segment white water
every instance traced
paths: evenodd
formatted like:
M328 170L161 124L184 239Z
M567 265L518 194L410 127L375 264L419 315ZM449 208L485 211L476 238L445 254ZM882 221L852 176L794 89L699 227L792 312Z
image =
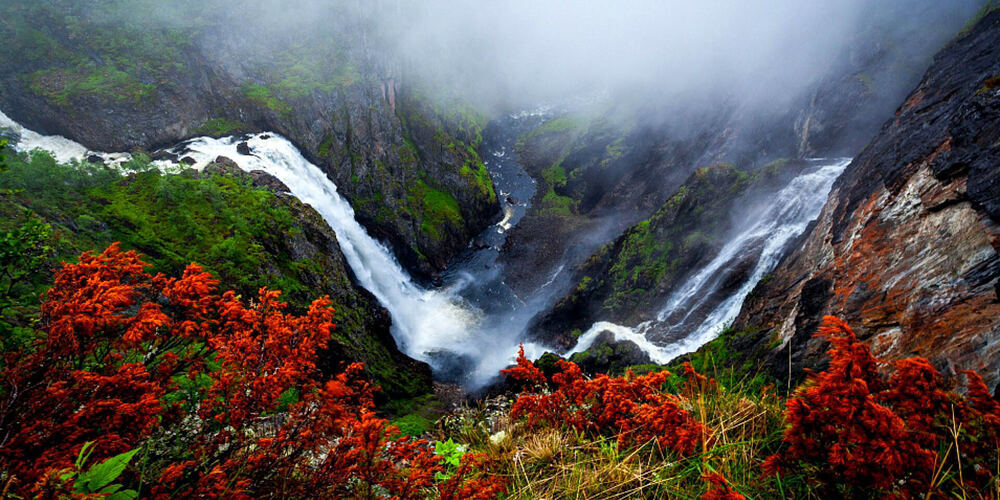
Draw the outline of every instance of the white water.
M474 387L484 384L513 362L517 349L517 335L498 335L493 329L495 325L483 325L483 313L459 297L455 290L461 283L442 289L426 289L416 284L384 245L372 238L356 220L353 209L337 192L337 187L319 168L308 162L289 141L273 134L257 134L247 140L252 155L241 155L236 151L239 140L232 138L217 139L199 138L185 145L187 154L197 161L194 167L202 167L221 155L234 160L244 171L262 170L274 176L286 184L294 196L316 209L333 229L346 258L361 285L375 295L379 302L389 310L393 319L393 334L402 351L415 358L436 365L444 359L459 357L468 371L467 384ZM526 352L536 357L545 352L542 346L525 344Z
M713 339L733 321L738 314L744 300L760 279L773 270L791 242L819 215L835 180L849 163L851 159L838 159L798 176L769 201L768 209L748 222L748 227L733 237L729 241L710 262L670 295L655 319L632 328L603 321L598 322L580 336L577 343L564 357L589 349L600 334L606 331L611 333L617 341L633 341L656 363L665 363L685 353L692 352ZM736 292L729 295L706 316L693 332L679 339L660 344L654 341L658 333L669 333L680 327L688 317L708 300L717 286L719 274L740 256L756 251L759 248L759 256L749 277ZM684 313L678 321L671 317L677 312Z
M258 134L246 139L252 154L243 156L235 151L240 140L232 137L220 139L197 138L184 145L187 154L197 161L191 168L202 168L219 156L227 156L246 171L263 170L284 182L296 197L315 208L333 229L346 258L362 286L369 290L393 316L393 335L404 353L435 366L453 364L456 357L462 362L466 385L477 387L487 383L513 362L526 318L510 317L505 324L487 324L486 315L460 297L461 279L448 288L426 289L415 283L385 246L373 239L355 219L352 207L338 194L336 185L317 167L308 162L288 140L274 134ZM713 338L735 318L746 295L764 275L772 270L786 247L818 214L833 183L850 160L839 160L796 178L776 196L769 209L726 245L713 260L670 296L657 318L633 328L599 321L580 337L576 346L563 356L586 350L603 331L611 332L617 341L633 341L657 363L665 363L679 355L693 351ZM658 331L672 326L664 324L673 311L686 311L688 316L707 299L716 283L712 278L738 255L763 242L763 248L750 278L711 312L693 333L678 341L661 344L650 338ZM0 112L0 127L12 129L21 136L14 149L25 152L37 149L47 150L60 162L80 161L94 154L115 166L131 158L127 153L98 153L60 136L44 136L24 128ZM526 342L526 355L534 360L546 351L544 346ZM179 166L162 161L153 163L167 171ZM561 267L546 286L558 277Z
M25 128L0 111L0 128L9 129L21 137L13 147L18 152L29 152L36 149L47 151L60 163L69 163L73 161L82 161L91 156L100 157L104 163L117 167L123 163L131 160L132 156L127 153L107 153L90 150L81 144L60 136L46 136Z

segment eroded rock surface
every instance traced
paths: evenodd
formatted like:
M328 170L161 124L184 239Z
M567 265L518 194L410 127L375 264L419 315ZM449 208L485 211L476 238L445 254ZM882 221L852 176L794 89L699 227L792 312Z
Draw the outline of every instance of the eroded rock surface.
M925 356L948 374L964 368L980 371L991 385L1000 381L1000 307L997 281L1000 276L1000 213L997 209L1000 186L1000 90L995 83L1000 71L1000 12L995 11L942 50L916 89L877 136L853 162L836 184L817 222L799 249L782 261L771 280L759 286L744 305L736 327L763 327L754 337L757 347L780 342L770 362L776 373L787 373L790 358L793 370L821 365L826 344L811 337L823 314L838 315L851 324L881 358L892 360L914 355Z

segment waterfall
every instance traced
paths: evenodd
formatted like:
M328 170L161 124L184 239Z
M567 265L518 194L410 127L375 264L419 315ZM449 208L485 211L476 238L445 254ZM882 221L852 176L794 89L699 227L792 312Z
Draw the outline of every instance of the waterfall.
M361 285L369 291L389 310L393 320L392 332L401 350L413 358L427 362L437 369L446 369L459 364L466 385L473 387L484 385L512 362L516 354L520 331L498 336L494 325L486 325L484 313L458 295L461 282L445 288L426 289L415 283L386 246L371 237L355 218L354 209L338 194L336 186L319 168L312 164L287 140L274 134L257 134L245 139L252 153L245 155L237 153L238 139L232 137L220 139L198 138L183 145L184 153L197 161L194 167L202 167L219 156L231 158L245 171L261 170L281 180L297 198L315 208L334 231L345 256ZM541 346L525 344L525 349L537 357L545 351Z
M512 363L529 319L545 304L544 294L523 300L508 293L498 271L473 271L493 265L504 233L525 214L527 202L506 206L503 221L486 231L488 252L466 256L470 265L455 271L447 287L427 289L414 282L386 246L371 237L355 218L353 208L338 194L337 187L318 167L310 163L288 140L270 132L239 138L195 138L173 149L197 161L189 168L202 168L220 156L231 158L245 171L263 170L282 181L297 198L315 208L335 232L343 253L359 282L389 310L393 320L392 333L403 353L429 363L439 372L453 370L452 377L473 388L487 384ZM656 362L665 363L681 354L693 351L713 338L737 316L743 300L757 282L775 267L791 242L816 218L835 180L850 160L826 161L798 176L775 196L767 209L752 220L722 248L716 257L671 294L655 319L632 328L603 321L595 323L564 356L587 350L601 332L610 331L617 340L634 342ZM24 128L0 112L0 128L10 129L19 138L13 146L17 151L47 150L60 162L80 161L95 156L116 167L132 157L127 153L98 153L66 138L39 134ZM700 315L733 263L750 254L757 255L753 271L739 289L714 306L704 316ZM500 162L498 175L509 180L519 178L520 167L506 157L506 147L498 145L492 161ZM471 302L470 281L495 281L476 303L493 311L485 311ZM545 346L525 342L526 355L533 360L545 352ZM523 200L531 199L535 184L529 179L516 194ZM541 117L545 111L509 116L512 121ZM169 171L185 167L159 160L154 165ZM246 141L251 154L239 154L237 144ZM543 289L561 276L560 266ZM700 318L696 328L688 328L691 318ZM489 300L504 302L500 308Z
M285 184L296 198L316 209L334 231L347 261L361 285L375 296L393 317L392 333L401 350L413 358L427 362L437 370L452 369L460 372L457 377L470 387L480 387L495 378L501 370L514 362L522 329L520 324L486 322L482 311L462 298L459 293L463 285L460 279L447 288L425 289L413 281L386 246L371 237L357 221L352 206L338 194L336 186L319 168L312 164L286 139L273 133L262 133L243 138L229 137L218 139L203 137L190 140L173 149L195 160L195 164L187 166L158 161L153 163L166 171L175 171L181 167L201 169L221 155L233 160L245 171L261 170L273 175ZM95 156L114 167L132 158L129 153L106 153L93 151L78 143L60 136L45 136L25 128L0 111L0 127L11 131L16 138L12 145L16 151L46 150L59 162L82 161ZM535 359L545 352L544 346L525 342L526 353ZM244 140L250 148L250 155L237 153L237 145Z
M694 351L714 338L734 320L748 294L765 275L774 269L791 244L819 214L836 179L850 162L850 158L831 160L812 160L819 165L806 170L770 199L765 210L745 222L745 228L730 238L714 258L670 294L654 320L647 321L632 328L604 321L597 322L579 337L576 345L563 356L568 356L589 349L600 334L606 331L611 333L617 341L633 341L655 362L663 364L682 354ZM710 299L731 270L730 266L749 256L756 256L752 272L737 290L709 309L701 320L692 325L690 321L694 315L711 305Z

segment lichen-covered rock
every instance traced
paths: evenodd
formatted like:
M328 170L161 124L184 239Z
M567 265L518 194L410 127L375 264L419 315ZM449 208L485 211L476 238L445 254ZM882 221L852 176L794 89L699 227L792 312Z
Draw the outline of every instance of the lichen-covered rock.
M782 261L769 282L759 285L745 304L736 325L765 328L756 336L757 345L778 344L770 363L776 373L787 373L790 350L793 371L822 364L824 343L811 337L822 314L842 316L871 345L875 354L889 360L915 355L927 357L947 373L966 368L979 371L992 385L1000 381L1000 302L997 285L1000 269L1000 215L997 211L1000 171L1000 89L990 85L1000 73L1000 12L995 11L941 50L919 85L873 141L858 155L836 184L818 220L799 249Z

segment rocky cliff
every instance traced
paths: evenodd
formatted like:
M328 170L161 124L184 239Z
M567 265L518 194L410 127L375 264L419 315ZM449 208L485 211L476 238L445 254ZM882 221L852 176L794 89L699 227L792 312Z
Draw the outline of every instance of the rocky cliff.
M140 1L126 9L118 5L66 0L43 2L16 0L7 4L0 30L9 47L0 63L0 109L29 128L46 133L63 135L99 151L153 150L196 135L228 135L269 129L287 137L327 173L354 207L361 222L377 236L390 242L405 266L428 278L436 273L500 212L490 179L476 150L484 118L459 106L437 107L437 96L424 96L406 84L395 64L381 53L376 38L362 18L339 11L348 8L334 2L297 30L294 39L272 19L247 18L251 14L222 10L219 5L180 1L171 10L183 19L159 20L156 2Z
M551 344L570 348L576 336L599 320L632 325L654 318L668 296L714 257L730 236L746 222L744 215L756 213L759 204L763 203L805 167L805 162L782 160L748 173L726 163L698 169L657 212L648 219L629 228L620 236L603 247L573 271L574 288L537 322L533 333ZM748 263L737 263L735 273L707 299L707 303L715 304L738 288L752 269L755 255L744 255Z
M784 374L821 364L826 343L811 337L823 314L839 315L857 329L878 356L890 360L913 355L925 356L948 374L960 369L977 369L994 385L1000 378L1000 254L1000 37L1000 12L994 11L947 45L937 56L917 87L869 145L855 159L838 180L818 220L799 247L781 263L770 280L759 285L744 306L735 326L756 331L741 343L767 353L775 373Z
M528 172L540 182L528 216L510 233L504 258L511 273L507 283L523 295L545 283L560 264L579 264L606 242L660 209L695 169L722 162L731 163L741 170L752 170L780 158L855 156L921 77L932 56L964 23L959 5L905 2L880 4L854 33L844 35L849 42L835 60L816 62L823 65L822 75L795 95L768 98L763 106L751 96L733 95L710 98L703 95L671 100L658 95L639 98L640 104L627 104L637 96L611 98L609 103L590 110L557 115L519 141L517 151Z

